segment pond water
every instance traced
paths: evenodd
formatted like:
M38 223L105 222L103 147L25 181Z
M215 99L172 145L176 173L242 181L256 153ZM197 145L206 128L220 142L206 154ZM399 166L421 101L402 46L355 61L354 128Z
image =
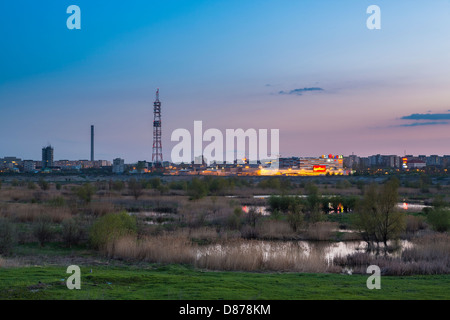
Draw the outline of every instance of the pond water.
M290 257L291 258L303 258L316 257L324 259L330 265L335 257L344 256L358 252L367 252L367 243L363 241L329 242L325 241L275 241L253 240L248 240L237 244L216 244L199 247L198 252L198 257L206 255L221 255L234 250L238 250L243 253L247 252L250 254L261 252L265 260ZM388 255L393 257L401 255L402 250L412 247L412 243L402 239L398 244L397 250L388 253ZM389 247L394 244L388 242Z
M367 243L363 241L343 241L339 242L323 241L280 241L258 240L242 240L240 241L232 241L224 244L202 245L197 247L197 257L208 256L222 256L239 252L243 254L260 254L266 260L288 259L295 260L313 258L325 259L329 266L335 257L344 256L358 252L367 252ZM170 213L148 212L131 212L128 214L143 217L146 224L164 224L169 223L176 218L176 214ZM387 254L391 256L399 256L404 249L414 246L410 241L402 240L395 244L398 249ZM252 208L264 215L270 214L264 206L244 206L243 209L246 212ZM383 247L380 243L381 248L380 252L382 253ZM388 242L389 247L394 243ZM349 229L344 232L351 232Z
M397 203L397 208L399 208L405 211L410 212L418 212L422 211L423 208L429 207L431 207L423 204L415 203L414 203L401 202ZM270 214L266 207L262 206L244 206L243 208L244 212L248 212L249 209L252 208L258 212L259 212L264 215L266 215ZM269 195L254 195L253 198L258 199L263 199L268 198L271 196ZM290 196L295 196L303 198L308 197L305 195L292 195ZM234 197L236 196L231 196Z
M154 225L158 225L170 223L176 219L176 214L170 213L163 213L150 211L147 211L143 212L129 212L130 215L143 218L143 220L145 224Z

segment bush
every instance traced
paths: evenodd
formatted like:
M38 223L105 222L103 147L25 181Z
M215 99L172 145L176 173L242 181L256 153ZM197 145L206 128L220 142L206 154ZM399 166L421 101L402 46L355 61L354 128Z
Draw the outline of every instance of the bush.
M408 215L406 217L406 232L411 233L413 233L417 231L422 230L426 228L426 225L424 221L424 218L420 216L416 216Z
M136 200L143 194L143 187L142 182L138 181L134 178L131 178L128 183L128 187L130 191Z
M197 178L193 178L188 185L187 192L188 195L190 200L197 200L202 198L206 196L208 191L208 187L206 183L203 181Z
M69 247L79 244L79 243L83 236L83 230L80 225L79 222L72 218L73 219L67 219L63 221L62 226L62 238L65 244Z
M8 255L11 253L14 246L16 242L16 231L13 224L9 221L7 219L1 218L0 221L0 254L4 255Z
M125 183L122 181L118 180L111 183L111 188L115 191L121 192L125 187Z
M265 179L258 183L257 187L265 189L280 189L281 187L281 183L280 179L275 177L270 177L272 178Z
M90 231L89 238L90 236L90 242L93 247L97 249L104 250L108 244L122 237L131 235L135 235L137 231L137 225L135 217L130 216L125 212L120 212L122 213L108 214L98 219L93 225Z
M37 239L41 247L45 245L45 243L51 241L55 235L51 226L51 221L50 217L46 216L43 216L38 219L35 223L33 227L33 234Z
M66 205L66 202L64 198L65 197L59 196L53 198L48 201L48 204L55 207L62 207Z
M50 189L50 184L46 181L42 179L39 180L39 185L41 189L45 191Z
M271 195L268 200L268 204L271 212L273 212L277 210L281 212L286 213L289 211L290 207L300 205L302 204L302 200L300 198L296 197L288 196L283 196L285 195L279 196Z
M161 179L159 177L155 177L155 178L150 179L148 182L146 187L148 188L157 189L161 186L162 182L161 184Z
M450 229L450 210L445 209L441 208L443 209L434 209L430 211L428 215L427 220L431 225L433 229L439 232L445 232Z
M77 188L76 191L77 196L82 200L87 203L90 203L92 199L93 194L95 193L95 189L91 184L87 183Z
M27 185L28 189L33 190L37 189L36 188L36 186L34 182L33 181L29 181Z
M352 187L352 184L347 180L339 180L336 184L336 188L339 189L347 189Z
M185 190L187 189L187 185L185 181L173 181L169 183L169 188L173 190Z
M242 221L242 217L244 213L240 207L236 207L233 212L233 213L228 216L227 224L230 229L238 229L241 227Z

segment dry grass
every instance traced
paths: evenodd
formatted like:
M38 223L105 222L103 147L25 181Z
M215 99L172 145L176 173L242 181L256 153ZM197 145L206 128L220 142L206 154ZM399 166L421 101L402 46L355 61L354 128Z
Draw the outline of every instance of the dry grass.
M270 243L254 240L247 241L237 240L222 245L218 245L205 251L200 256L196 263L197 267L215 270L246 271L278 271L307 272L331 272L336 271L333 266L329 266L326 260L321 253L305 251L303 248L294 243L285 243L281 242Z
M16 259L10 258L5 258L0 256L0 268L21 267L20 266L24 265L21 263Z
M110 257L127 260L139 260L162 263L184 263L194 265L199 268L214 270L255 271L285 271L308 272L337 272L338 268L329 265L321 253L309 253L294 243L270 243L259 241L247 241L239 239L233 239L211 245L202 246L194 243L186 236L165 234L161 236L151 237L139 240L133 237L122 238L107 246L106 253Z
M44 216L46 216L51 219L52 222L59 223L66 219L70 218L71 214L69 209L65 207L54 207L36 204L13 203L8 205L1 210L2 217L3 216L13 220L21 222L31 222L35 221Z
M426 275L431 274L446 274L450 273L450 238L448 234L433 234L415 240L414 247L405 249L402 253L400 257L386 256L378 256L365 252L354 253L345 257L337 257L332 261L335 265L348 268L352 268L354 273L366 273L366 268L370 265L376 265L380 267L382 274L389 275L409 275L422 274Z
M114 213L122 210L119 207L110 202L102 201L100 202L92 202L87 205L84 209L86 213L96 216L102 216L110 213Z
M406 215L406 232L411 233L417 232L417 231L421 230L426 229L427 226L423 217L414 216L410 215Z
M331 240L335 237L336 232L338 229L338 223L334 222L319 222L308 225L305 231L305 237L309 240L316 240L320 241Z
M162 263L183 263L192 264L195 260L195 252L192 248L196 247L185 237L163 235L144 239L138 241L135 237L125 237L108 244L106 250L106 254L110 257L127 260L139 260Z
M262 239L273 240L279 240L290 239L295 238L296 234L293 231L288 222L284 221L270 220L265 220L260 223L256 226L256 231L258 238Z
M33 198L34 200L35 198L35 194L39 192L39 190L38 189L34 190L30 190L22 187L18 188L13 188L5 190L1 190L0 195L0 201L5 202L13 201L16 202L31 202Z

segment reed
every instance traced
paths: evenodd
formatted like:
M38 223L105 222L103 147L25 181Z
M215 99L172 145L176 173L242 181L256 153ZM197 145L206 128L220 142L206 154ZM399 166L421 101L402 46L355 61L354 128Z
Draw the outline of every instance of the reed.
M308 225L305 231L305 237L309 240L323 241L328 240L332 240L334 239L336 235L336 231L338 230L338 223L334 222L317 222Z
M8 206L2 210L2 215L16 221L21 222L32 222L37 220L43 216L47 216L51 221L55 223L59 223L66 219L70 218L71 214L70 210L66 207L55 207L37 204L19 203L8 204Z
M209 245L200 245L191 241L187 236L180 234L166 234L158 236L149 237L139 240L134 237L124 237L107 244L105 253L109 256L117 259L163 263L177 263L190 264L200 268L212 270L245 271L278 271L313 272L337 272L338 268L328 264L322 254L308 252L294 243L287 244L282 242L269 245L261 241L236 239L229 239Z

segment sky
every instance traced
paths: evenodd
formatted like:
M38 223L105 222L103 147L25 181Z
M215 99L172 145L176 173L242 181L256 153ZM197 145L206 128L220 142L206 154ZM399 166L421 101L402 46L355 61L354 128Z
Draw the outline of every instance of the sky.
M194 121L203 121L203 129L216 128L224 132L228 129L280 129L280 156L318 156L325 154L359 155L386 154L450 154L450 0L369 0L226 0L166 0L162 1L46 0L42 1L0 1L0 35L2 40L0 56L0 157L15 156L24 159L40 160L42 147L52 144L56 160L90 159L90 126L95 125L95 159L110 160L119 157L130 163L140 160L151 161L154 92L159 88L162 107L163 159L171 161L171 151L177 142L171 141L171 133L180 127L193 132ZM381 10L381 29L369 30L366 25L369 5L377 5ZM81 11L81 29L68 29L66 21L72 14L65 12L70 5L77 5Z

